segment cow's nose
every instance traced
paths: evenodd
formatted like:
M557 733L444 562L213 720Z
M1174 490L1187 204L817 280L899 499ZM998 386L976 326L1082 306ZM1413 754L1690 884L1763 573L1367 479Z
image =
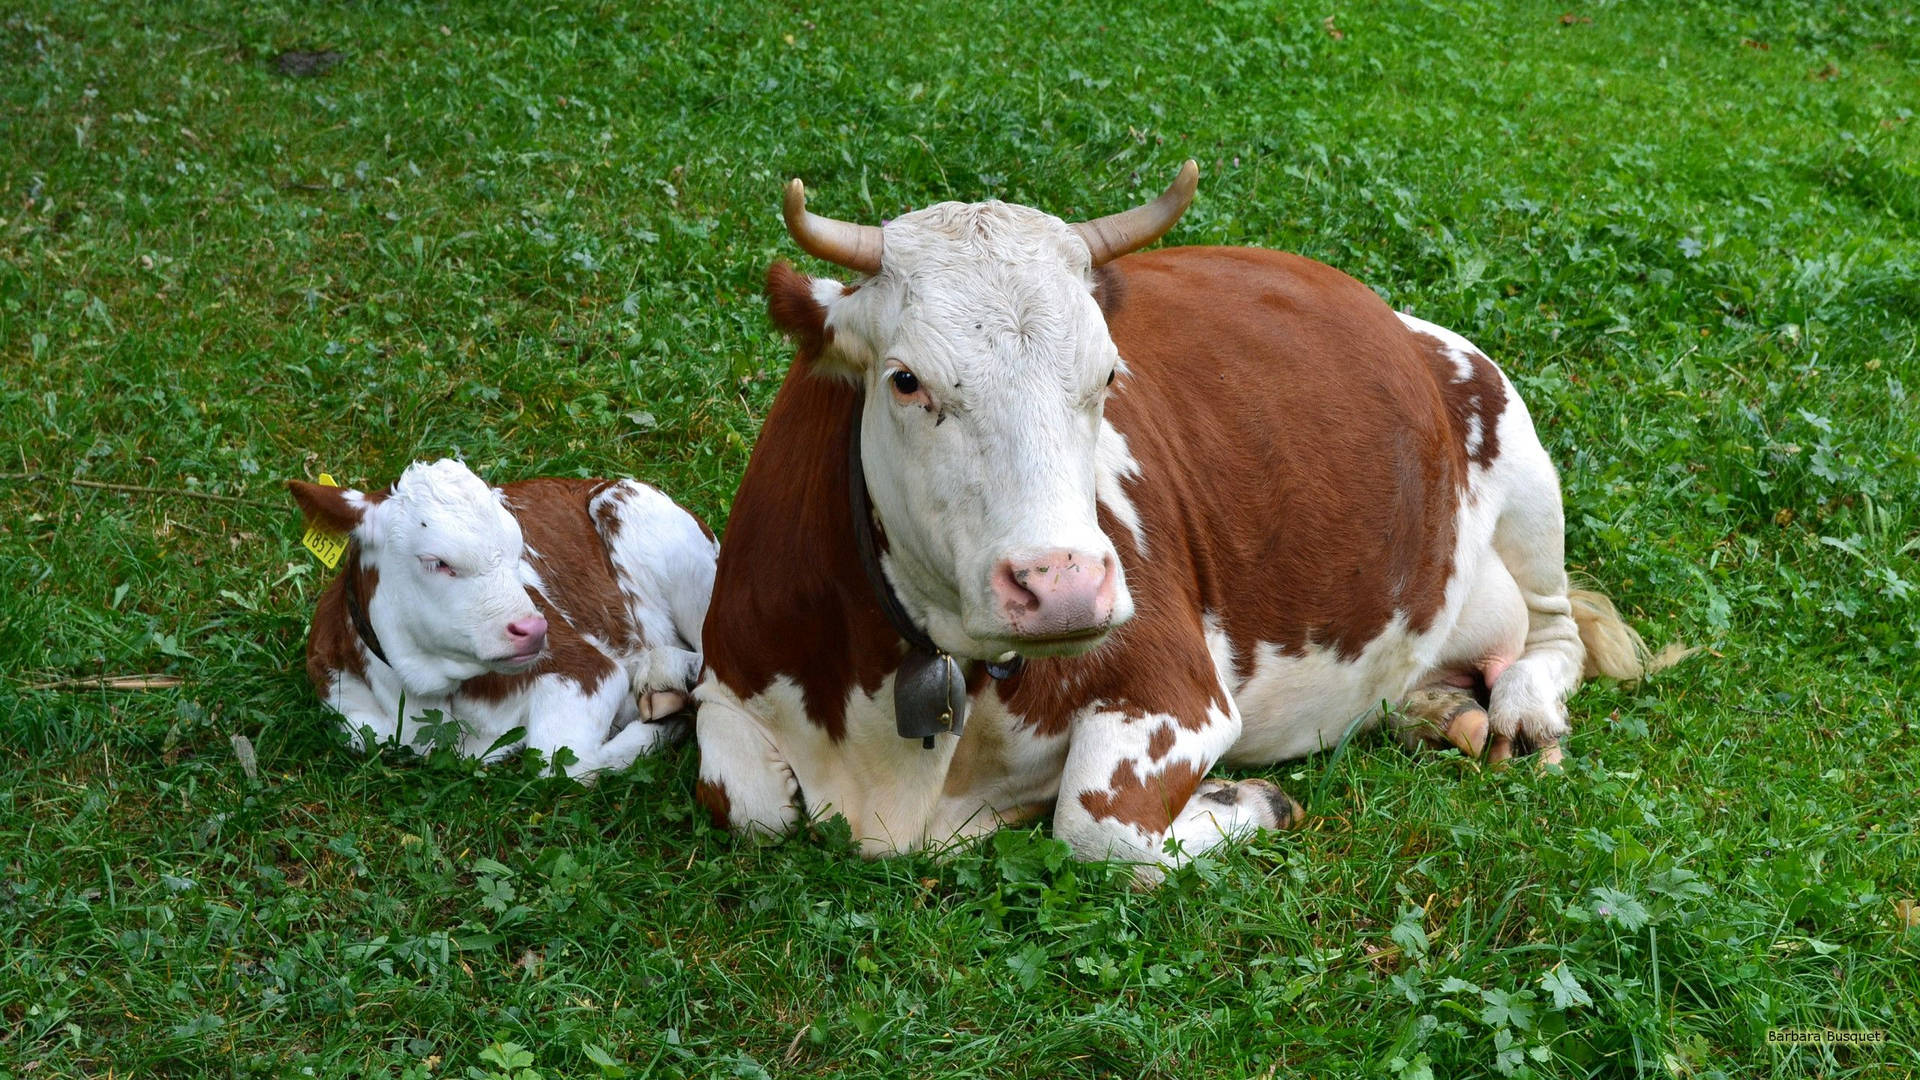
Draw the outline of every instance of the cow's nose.
M1112 621L1117 580L1113 555L1097 556L1061 549L1023 558L1002 560L994 569L991 582L1000 615L1018 638L1049 638L1074 636L1106 628Z
M538 614L510 622L506 628L507 634L517 653L523 655L537 652L543 646L548 627L547 620Z

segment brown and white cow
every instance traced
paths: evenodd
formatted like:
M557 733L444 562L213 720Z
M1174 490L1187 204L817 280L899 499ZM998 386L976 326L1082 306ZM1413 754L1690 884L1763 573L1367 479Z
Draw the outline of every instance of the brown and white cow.
M1190 201L1198 173L1190 161L1168 192L1146 207L1076 226L1022 205L942 203L870 228L811 215L798 180L788 187L787 224L802 249L866 275L854 285L771 267L769 311L799 347L737 493L704 635L708 669L697 691L701 799L718 824L780 834L808 815L844 814L867 853L910 851L1046 811L1079 857L1136 860L1144 876L1233 835L1290 824L1299 808L1268 781L1206 779L1215 763L1260 764L1312 754L1390 710L1405 727L1495 758L1529 747L1556 761L1583 666L1623 678L1644 673L1638 639L1601 597L1569 591L1558 476L1512 383L1459 335L1394 311L1355 279L1305 257L1251 248L1180 248L1130 255L1168 230ZM967 721L962 738L902 739L893 685L921 635L964 666ZM882 577L862 566L862 530L868 530Z
M538 478L492 488L459 461L412 464L389 489L372 493L293 481L289 488L309 521L351 539L344 567L319 600L309 637L306 669L313 685L355 747L391 742L423 751L453 729L463 755L496 757L532 746L553 759L563 747L573 753L566 773L580 779L626 766L685 727L665 720L682 707L701 669L700 636L714 573L716 546L706 527L656 488L631 480ZM435 728L426 722L430 710L458 729Z

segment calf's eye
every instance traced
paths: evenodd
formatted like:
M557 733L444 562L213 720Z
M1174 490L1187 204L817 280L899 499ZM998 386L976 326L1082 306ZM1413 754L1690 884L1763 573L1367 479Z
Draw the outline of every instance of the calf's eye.
M441 559L430 556L423 556L420 560L424 569L430 573L443 575L451 578L458 576L453 568Z
M895 371L888 377L894 391L902 396L911 396L920 391L920 384L916 376L908 370L902 369Z

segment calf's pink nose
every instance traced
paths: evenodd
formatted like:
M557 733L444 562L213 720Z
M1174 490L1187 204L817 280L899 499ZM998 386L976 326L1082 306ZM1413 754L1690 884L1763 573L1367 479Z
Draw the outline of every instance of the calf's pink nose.
M1016 636L1041 638L1064 636L1103 628L1112 621L1116 589L1113 555L1098 557L1062 549L1026 558L1003 560L993 569L991 584L1001 615Z
M509 623L506 628L507 634L518 652L534 652L543 644L548 627L547 619L537 614L526 618L519 619Z

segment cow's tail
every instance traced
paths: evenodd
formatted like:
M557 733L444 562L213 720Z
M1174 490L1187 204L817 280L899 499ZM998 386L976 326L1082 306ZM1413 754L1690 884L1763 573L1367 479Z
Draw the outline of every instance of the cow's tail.
M1638 632L1622 618L1609 598L1596 590L1573 588L1568 594L1577 628L1586 653L1584 678L1604 676L1627 682L1637 681L1680 662L1698 649L1671 642L1656 652L1650 649Z

